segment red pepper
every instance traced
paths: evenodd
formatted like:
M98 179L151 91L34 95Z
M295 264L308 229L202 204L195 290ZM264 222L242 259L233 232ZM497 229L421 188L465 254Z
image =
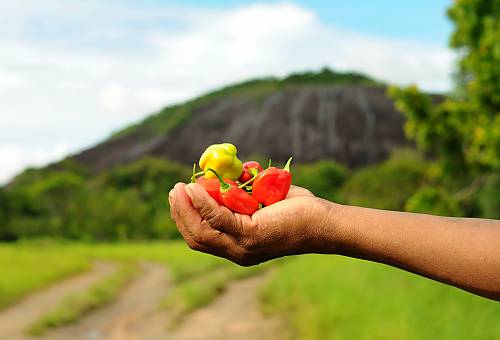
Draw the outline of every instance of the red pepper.
M227 179L225 182L213 169L206 169L212 172L217 176L220 184L220 197L225 206L232 210L232 211L247 215L251 215L258 210L259 206L259 202L252 196L242 189L238 188L237 184L227 183Z
M258 162L254 161L249 161L244 163L243 164L243 171L241 175L238 180L242 183L245 183L250 180L260 172L264 171L262 167Z
M212 196L219 204L220 205L224 205L223 201L221 200L220 193L220 184L218 178L206 179L203 177L201 177L196 180L196 183L200 184L207 192L210 196ZM227 179L223 180L231 185L237 186L237 183L231 180Z
M286 198L291 184L292 176L289 170L290 163L292 159L291 156L282 170L275 167L270 167L258 174L253 183L252 192L253 195L258 201L266 206L270 205Z

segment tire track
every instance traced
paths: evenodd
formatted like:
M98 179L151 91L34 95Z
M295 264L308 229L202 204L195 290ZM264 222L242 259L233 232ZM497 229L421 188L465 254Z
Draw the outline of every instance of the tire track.
M265 274L234 282L230 284L225 292L213 303L192 313L184 321L171 336L165 339L180 340L217 340L224 339L231 340L235 339L242 340L277 340L286 338L286 334L282 333L285 329L281 321L273 318L267 318L261 314L258 293L259 289L266 281L269 276Z
M158 303L165 295L168 289L168 279L165 266L151 263L142 263L143 273L120 293L115 302L96 311L79 321L78 323L60 328L48 333L43 339L57 340L68 339L74 340L83 339L99 340L103 339L124 340L147 339L164 339L166 335L167 313L161 312L158 308Z
M27 338L23 334L24 329L34 322L41 316L51 310L56 306L68 295L87 289L116 270L116 265L109 262L96 262L91 270L56 283L38 292L32 294L26 297L16 304L0 312L0 339L5 339L14 340Z

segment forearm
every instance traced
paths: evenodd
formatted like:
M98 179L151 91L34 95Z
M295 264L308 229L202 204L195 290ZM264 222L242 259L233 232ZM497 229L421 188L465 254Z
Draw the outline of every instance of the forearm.
M328 211L323 217L322 240L316 251L326 253L335 253L384 263L432 278L493 299L500 300L500 221L480 219L453 218L388 211L330 204Z

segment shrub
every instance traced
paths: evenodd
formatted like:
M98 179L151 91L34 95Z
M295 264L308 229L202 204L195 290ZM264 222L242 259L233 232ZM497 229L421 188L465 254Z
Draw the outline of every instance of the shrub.
M449 216L462 216L462 212L456 199L449 193L445 189L440 187L424 186L415 192L408 200L405 206L405 210L412 212Z
M335 199L338 190L347 178L347 168L332 161L320 161L315 163L298 165L292 168L293 178L293 184L304 187L312 191L316 195L324 198Z
M477 195L477 203L479 207L481 216L487 218L500 219L500 174L497 174L487 176Z
M398 210L403 209L405 202L416 190L424 179L427 166L427 164L420 155L413 151L403 150L396 153L388 160L380 164L364 168L354 172L350 178L344 184L340 192L340 198L342 202L349 204L383 209Z

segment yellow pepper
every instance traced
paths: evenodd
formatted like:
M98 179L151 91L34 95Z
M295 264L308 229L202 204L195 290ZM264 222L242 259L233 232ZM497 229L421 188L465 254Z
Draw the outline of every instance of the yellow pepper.
M201 156L199 163L200 167L205 173L205 178L208 179L216 177L214 173L206 170L210 168L214 170L223 178L226 179L237 180L240 176L242 172L242 162L236 157L237 149L233 144L227 143L215 144L208 147Z

